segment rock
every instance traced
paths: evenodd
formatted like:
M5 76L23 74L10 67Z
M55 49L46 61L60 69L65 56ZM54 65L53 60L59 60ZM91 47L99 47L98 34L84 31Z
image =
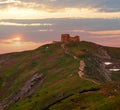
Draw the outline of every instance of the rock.
M97 48L98 52L98 55L103 59L105 59L110 60L111 58L109 54L107 52L102 46L98 45L97 46L98 50Z
M85 62L82 60L80 61L80 65L78 73L79 77L81 77L81 79L84 75Z
M82 60L81 59L80 64L79 70L84 71L85 66L85 62Z
M80 71L78 71L78 74L81 79L84 75L84 72Z
M4 110L5 109L12 104L18 101L19 100L20 100L31 95L40 87L41 87L41 86L43 83L44 79L43 78L43 74L39 74L37 73L33 75L23 86L24 87L22 87L8 98L9 99L3 100L0 104L0 110Z
M73 57L76 61L78 58L79 57L73 56Z

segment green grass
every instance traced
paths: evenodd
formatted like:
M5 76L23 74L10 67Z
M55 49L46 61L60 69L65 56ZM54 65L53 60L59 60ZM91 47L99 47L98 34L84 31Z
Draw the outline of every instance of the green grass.
M120 98L119 91L120 93L119 89L117 89L115 90L119 92L117 94L115 91L109 92L107 91L111 91L114 87L115 85L110 84L113 86L109 87L108 85L95 91L91 89L91 91L81 92L83 93L77 93L61 101L56 104L51 106L48 110L119 110ZM105 89L106 88L108 89Z
M111 78L114 80L120 81L120 71L116 71L118 72L111 72Z
M33 107L34 103L34 102L38 102L39 104L35 106L37 107L33 109L35 110L39 110L44 108L58 100L76 92L78 92L86 88L90 88L90 87L94 86L94 84L88 81L82 80L76 75L72 75L74 76L70 76L59 81L53 84L48 87L44 88L41 90L37 92L37 93L30 97L31 101L29 103L29 98L26 98L26 99L15 104L11 106L10 110L15 110L13 109L20 110L21 110L21 107L27 110L31 110L34 108L29 108L29 106ZM18 106L15 105L20 105Z
M113 59L116 59L120 61L120 46L119 48L111 47L105 47L109 54Z
M82 41L83 42L72 43L66 44L66 46L74 56L75 55L80 58L79 59L78 61L73 59L71 56L65 54L59 43L53 44L48 44L40 47L32 51L27 51L20 53L13 53L2 55L0 55L0 67L1 65L0 72L0 100L4 99L4 98L8 97L16 91L18 91L24 84L33 74L38 73L40 74L43 73L45 79L43 84L42 87L31 96L19 101L16 103L10 106L11 107L7 110L40 110L50 106L50 110L71 110L69 109L77 110L81 109L90 110L96 110L100 108L102 108L99 110L105 110L103 109L109 110L109 106L107 105L111 104L111 108L113 107L117 107L118 105L119 97L116 98L116 96L113 98L114 100L107 98L102 94L103 90L104 89L95 91L93 90L97 88L95 84L90 81L89 81L79 78L78 74L77 74L79 66L79 60L83 59L84 60L86 64L85 71L85 76L98 81L100 82L104 82L105 80L100 71L100 67L99 64L101 61L97 52L97 48L94 48L96 44L88 42ZM116 52L120 49L107 48L106 46L107 51L109 52L112 57L112 59L118 59L119 57L117 56L118 52ZM114 72L116 73L110 73L113 75L111 75L113 79L119 81L119 72ZM9 64L9 63L12 59L13 63ZM92 90L94 91L88 91L87 93L87 90ZM86 93L81 93L81 92L85 92Z

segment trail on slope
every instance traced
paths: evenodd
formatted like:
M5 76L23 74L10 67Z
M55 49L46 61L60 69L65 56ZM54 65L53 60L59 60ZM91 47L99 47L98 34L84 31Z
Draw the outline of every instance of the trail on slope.
M72 57L76 60L78 60L78 57L71 54L68 48L66 48L64 43L62 44L61 45L61 46L65 53L66 54Z
M98 85L101 84L92 79L84 77L85 73L84 72L85 65L86 66L84 61L82 60L81 59L79 69L78 73L79 77L92 82Z
M42 72L41 74L35 73L37 74L35 74L29 79L28 79L20 89L14 93L8 98L4 100L0 103L0 110L4 110L10 106L10 105L15 103L20 100L25 98L31 95L42 86L44 80Z
M84 79L92 82L98 85L101 84L97 82L92 79L84 77L85 73L84 72L85 65L86 66L84 61L82 60L80 60L80 64L78 74L81 79ZM78 60L78 57L74 55L71 54L68 48L66 48L64 43L62 43L61 46L65 53L66 54L72 57L74 58L72 59Z

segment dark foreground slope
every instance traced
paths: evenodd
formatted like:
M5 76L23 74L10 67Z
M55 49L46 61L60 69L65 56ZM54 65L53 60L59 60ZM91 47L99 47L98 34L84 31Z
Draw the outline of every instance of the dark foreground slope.
M104 61L109 61L113 63L113 66L120 65L120 58L119 56L120 52L120 48L105 47L88 42L82 42L70 43L63 46L59 43L53 44L48 44L41 47L35 50L18 53L12 53L8 54L0 55L0 99L1 103L0 105L1 109L16 110L43 110L41 109L48 110L46 109L55 110L71 110L69 109L80 110L84 109L87 110L109 110L112 106L115 110L119 110L120 94L119 96L120 90L120 71L116 72L111 72L107 69L110 69L104 65ZM84 61L85 66L83 71L79 70L80 68L80 61ZM81 77L77 72L80 71L84 73Z

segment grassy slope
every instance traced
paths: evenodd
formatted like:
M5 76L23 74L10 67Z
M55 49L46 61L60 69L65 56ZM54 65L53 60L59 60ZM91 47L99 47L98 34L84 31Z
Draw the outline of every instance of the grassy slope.
M111 56L112 58L120 61L120 46L119 48L109 47L105 47L108 52Z
M72 53L81 59L83 59L85 61L86 65L85 69L86 77L89 77L95 80L99 81L103 81L105 80L104 77L102 77L100 73L96 68L100 68L99 65L98 61L99 61L98 57L96 56L98 56L97 51L96 44L88 42L82 41L84 42L78 43L80 42L76 43L71 43L67 45L67 49L68 47L71 52ZM97 58L97 63L96 61Z
M115 63L120 64L120 48L106 47L105 47L108 52L111 56L113 60ZM113 80L117 80L120 81L120 71L116 71L118 72L111 72L111 76Z
M75 95L68 97L70 98L65 99L58 103L50 107L49 110L84 110L82 109L87 110L119 110L120 98L120 89L115 89L117 88L116 83L111 83L111 85L107 84L100 88L100 90L94 91L89 91L81 93L73 94Z
M106 81L104 77L104 76L101 75L100 64L103 59L101 59L101 57L98 52L99 50L98 46L94 43L83 41L82 42L78 43L80 42L76 43L70 43L66 45L67 49L68 47L71 53L72 53L81 59L83 59L85 61L86 65L85 69L86 75L86 77L88 77L100 82L104 82ZM108 53L110 55L112 62L119 64L120 64L120 48L110 47L103 47ZM111 76L113 80L120 80L120 71L118 72L111 72Z
M50 105L59 100L63 99L63 98L72 94L75 94L75 98L78 92L86 89L90 89L91 87L95 87L96 85L89 81L86 81L78 77L77 73L79 65L79 60L78 62L69 56L64 54L63 50L61 49L60 44L49 44L44 46L43 46L33 51L30 51L21 53L17 53L2 55L0 57L0 65L2 66L0 70L0 99L4 99L3 98L8 96L13 93L20 88L29 77L37 72L38 73L43 73L45 78L44 84L43 84L42 88L33 95L32 96L18 102L10 107L9 110L23 110L23 108L26 110L39 110L44 108ZM82 42L78 43L72 43L66 46L71 50L71 52L77 56L81 59L85 58L84 55L85 55L84 50L87 49L91 51L92 53L96 55L96 50L94 47L95 44L90 43L86 42Z
M48 104L53 102L70 94L75 91L80 90L84 88L93 86L95 85L91 82L82 80L78 77L77 73L79 65L79 62L75 61L71 56L65 55L59 44L56 44L52 45L46 45L39 48L33 51L31 51L20 53L15 53L11 54L3 55L0 56L1 60L1 64L2 68L0 70L0 76L1 82L0 89L1 99L7 97L19 89L24 83L27 79L37 72L38 73L43 73L45 78L44 84L43 85L40 91L39 91L34 95L31 98L32 101L37 102L34 100L38 100L38 103L40 103L38 108L46 107ZM24 104L19 104L24 106L16 106L19 108L14 108L14 106L13 105L13 109L20 109L23 107L30 110L29 106L33 107L35 103L28 101L29 98L26 99L21 102L18 103L24 103ZM28 100L25 104L24 102L24 101ZM50 103L49 99L52 98ZM40 97L36 98L40 95Z

